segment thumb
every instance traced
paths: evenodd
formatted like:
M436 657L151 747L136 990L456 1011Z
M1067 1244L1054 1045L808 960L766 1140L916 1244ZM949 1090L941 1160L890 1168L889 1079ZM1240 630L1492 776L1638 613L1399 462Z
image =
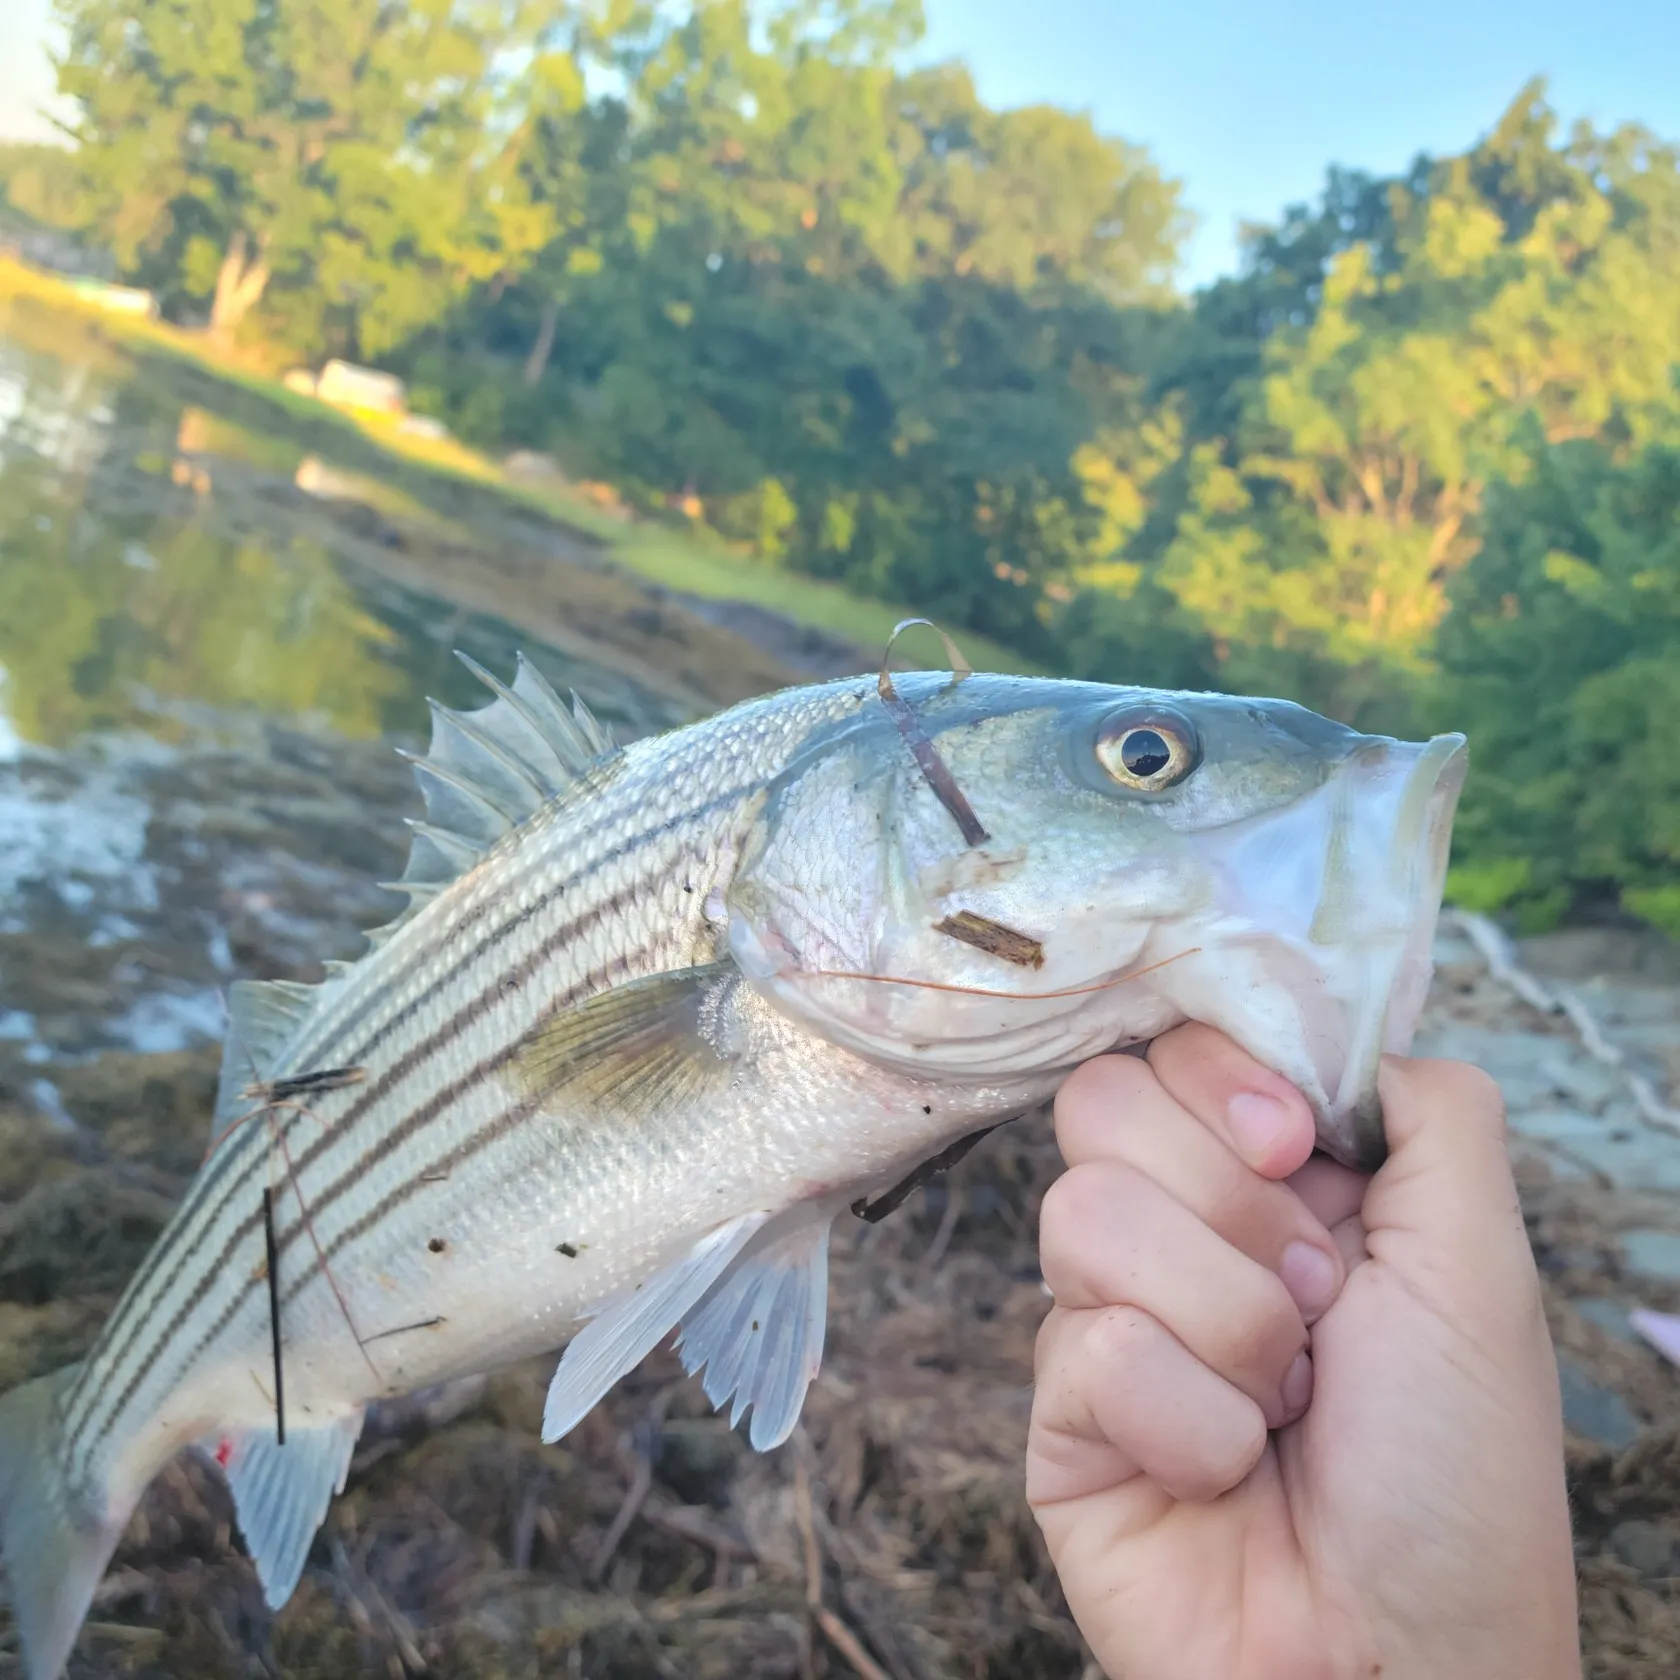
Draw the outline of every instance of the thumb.
M1378 1081L1391 1155L1371 1182L1362 1211L1370 1254L1391 1262L1457 1319L1479 1302L1495 1313L1509 1309L1512 1293L1534 1294L1534 1266L1507 1151L1504 1101L1496 1083L1478 1068L1459 1062L1386 1057Z

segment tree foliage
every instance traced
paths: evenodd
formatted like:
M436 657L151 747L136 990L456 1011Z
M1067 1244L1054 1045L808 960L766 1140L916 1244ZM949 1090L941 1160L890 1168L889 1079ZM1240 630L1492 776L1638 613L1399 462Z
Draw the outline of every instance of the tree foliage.
M574 474L608 480L646 510L684 510L774 564L920 605L1082 676L1287 693L1366 725L1415 728L1428 714L1473 721L1479 754L1463 835L1484 902L1516 894L1536 912L1624 889L1650 909L1672 885L1675 753L1658 727L1672 678L1672 449L1680 421L1680 170L1673 149L1639 128L1562 130L1539 83L1524 88L1475 147L1383 178L1333 167L1320 199L1250 233L1242 272L1183 300L1170 285L1185 215L1148 153L1056 108L990 109L960 63L905 67L922 22L916 0L574 0L533 9L523 0L344 0L58 0L69 31L61 84L78 102L84 216L133 275L230 329L239 316L304 348L376 355L409 379L415 400L483 447L548 449Z
M1476 745L1477 773L1463 819L1468 864L1460 869L1458 890L1493 904L1515 900L1530 918L1549 919L1584 891L1624 891L1630 904L1680 935L1680 759L1673 726L1680 715L1680 448L1657 442L1623 460L1598 441L1575 441L1540 449L1523 484L1501 486L1490 500L1483 544L1453 586L1453 609L1439 636L1442 682L1434 708L1469 730Z
M330 339L368 355L387 350L440 311L472 275L480 246L526 230L497 224L506 195L485 152L484 131L493 114L497 53L519 45L518 18L490 0L418 0L399 6L380 0L119 0L58 0L68 42L59 69L59 89L79 104L78 149L94 222L130 273L181 306L203 308L214 329L230 334L266 296L270 328L309 347Z

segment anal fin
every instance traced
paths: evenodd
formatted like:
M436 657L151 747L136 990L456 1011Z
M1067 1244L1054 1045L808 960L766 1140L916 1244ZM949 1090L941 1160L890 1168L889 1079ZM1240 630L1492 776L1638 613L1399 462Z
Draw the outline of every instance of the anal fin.
M731 1402L731 1427L751 1408L749 1436L753 1448L763 1452L783 1443L796 1427L809 1386L820 1365L825 1334L828 1287L827 1255L833 1215L825 1209L799 1210L791 1222L748 1251L684 1321L677 1346L688 1373L704 1369L703 1388L716 1409Z
M360 1408L331 1423L314 1427L288 1426L284 1445L278 1442L272 1427L233 1431L207 1444L224 1468L234 1497L239 1523L270 1607L276 1610L288 1601L303 1571L311 1544L334 1495L342 1491L364 1416Z

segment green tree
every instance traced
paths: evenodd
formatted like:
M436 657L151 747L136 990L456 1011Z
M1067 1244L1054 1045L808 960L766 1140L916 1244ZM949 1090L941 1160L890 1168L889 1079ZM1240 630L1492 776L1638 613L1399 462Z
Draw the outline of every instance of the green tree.
M1489 907L1514 900L1531 921L1549 919L1584 899L1617 897L1680 934L1680 761L1672 726L1680 711L1680 447L1655 442L1623 463L1602 443L1577 441L1540 448L1523 483L1498 487L1490 496L1485 540L1452 587L1453 607L1438 642L1443 678L1433 704L1440 721L1470 732L1476 764L1459 827L1458 891Z
M57 0L67 43L59 67L59 89L77 102L76 136L92 225L127 271L176 299L206 307L212 331L227 337L266 298L273 327L309 348L329 341L370 355L396 343L444 307L458 286L484 268L483 247L521 219L516 182L495 172L495 49L519 46L521 14L488 0L420 0L401 8L364 0L324 8L291 0Z
M59 144L0 142L0 222L21 220L25 226L67 229L75 227L82 218L79 173L74 153Z
M1419 160L1405 178L1382 182L1333 171L1320 212L1293 211L1279 230L1254 236L1248 273L1204 295L1168 335L1156 399L1184 420L1182 458L1159 476L1155 504L1125 551L1209 635L1220 682L1235 687L1282 686L1344 715L1394 719L1429 668L1451 578L1477 551L1488 486L1527 471L1531 432L1551 442L1587 437L1635 445L1672 413L1680 340L1680 295L1667 279L1680 259L1680 178L1674 152L1636 128L1599 136L1584 128L1561 140L1539 84L1524 90L1484 141L1461 159Z
M530 130L533 195L577 205L567 231L507 285L491 286L414 352L410 373L458 427L484 440L553 446L576 471L611 479L648 503L692 493L731 531L762 533L779 560L874 591L938 601L943 615L1048 647L1050 595L1112 524L1073 458L1097 429L1116 435L1138 419L1140 308L1162 309L1182 220L1175 190L1137 149L1098 134L1087 119L1053 111L989 112L958 65L901 74L894 60L919 27L917 9L891 0L765 9L737 0L713 0L684 12L641 14L591 38L586 51L615 71L618 88Z

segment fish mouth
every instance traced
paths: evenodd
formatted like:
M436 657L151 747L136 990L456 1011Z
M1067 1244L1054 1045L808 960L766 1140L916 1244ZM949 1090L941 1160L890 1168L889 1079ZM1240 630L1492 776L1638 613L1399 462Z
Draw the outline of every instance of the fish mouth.
M1320 1142L1329 1154L1360 1171L1376 1171L1389 1153L1377 1080L1383 1054L1409 1050L1431 979L1433 942L1448 862L1453 818L1468 769L1468 747L1463 734L1443 734L1423 744L1376 739L1362 745L1339 765L1332 786L1334 808L1326 854L1323 887L1308 935L1341 972L1348 1041L1339 1079L1318 1117Z

